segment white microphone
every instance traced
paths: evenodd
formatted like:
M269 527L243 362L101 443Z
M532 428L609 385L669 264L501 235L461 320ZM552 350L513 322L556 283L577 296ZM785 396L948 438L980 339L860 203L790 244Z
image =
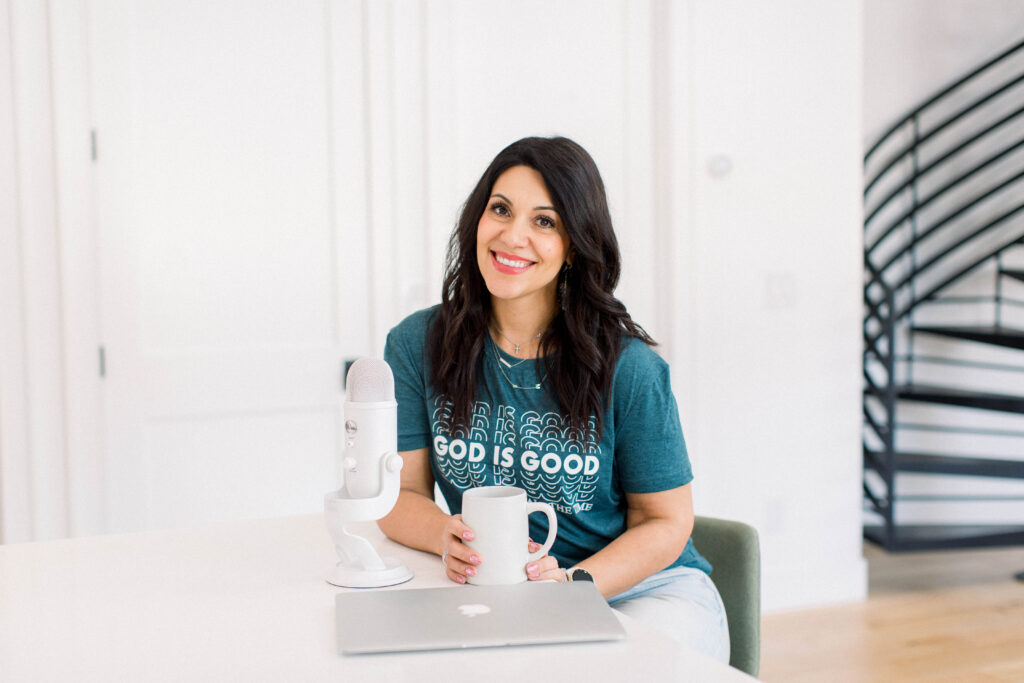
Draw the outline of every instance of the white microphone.
M345 405L345 444L340 469L344 479L340 488L324 496L325 520L340 560L330 571L326 581L337 586L364 588L394 585L410 580L414 574L399 560L392 557L381 557L372 544L355 530L346 529L347 524L381 519L391 511L399 496L403 458L397 454L397 405L394 395L394 379L390 368L384 360L367 358L357 360L349 369L347 377L348 396Z
M372 498L381 494L382 484L381 479L382 459L397 453L397 404L395 400L393 374L388 364L383 360L371 358L361 358L353 363L348 371L346 385L348 389L347 399L344 405L345 423L345 446L342 464L345 490L350 498L359 499ZM387 468L392 470L392 464L388 461Z

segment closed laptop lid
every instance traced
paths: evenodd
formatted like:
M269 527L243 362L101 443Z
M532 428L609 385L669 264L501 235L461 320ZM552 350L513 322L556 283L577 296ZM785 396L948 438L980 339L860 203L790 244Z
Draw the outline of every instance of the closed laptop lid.
M547 583L526 582L507 586L481 586L467 585L443 588L378 590L343 592L336 595L336 621L339 653L352 654L610 640L623 639L625 630L592 582Z

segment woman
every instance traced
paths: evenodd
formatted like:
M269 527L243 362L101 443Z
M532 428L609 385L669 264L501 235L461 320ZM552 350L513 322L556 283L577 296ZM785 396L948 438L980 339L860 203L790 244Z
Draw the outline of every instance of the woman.
M390 332L384 356L394 371L399 413L398 446L405 460L398 503L379 526L392 540L440 555L449 579L462 584L486 561L464 543L474 537L459 515L462 491L480 485L514 485L526 489L529 499L552 503L558 515L558 535L549 555L525 567L529 580L592 580L614 607L725 662L730 646L722 602L707 574L711 568L689 540L693 522L690 482L692 477L666 364L649 348L653 341L612 294L619 278L619 252L599 171L585 149L565 138L527 138L511 144L494 159L467 200L450 242L441 305L411 315ZM453 514L447 515L433 501L435 481ZM534 538L546 537L546 520L531 518Z

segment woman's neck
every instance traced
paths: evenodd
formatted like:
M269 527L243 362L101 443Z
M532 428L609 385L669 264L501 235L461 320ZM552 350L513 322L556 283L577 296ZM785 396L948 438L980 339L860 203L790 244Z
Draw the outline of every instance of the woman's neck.
M555 313L554 305L548 306L537 306L535 302L511 302L492 299L492 326L494 333L492 337L500 348L518 357L536 357L539 346L540 337L547 328Z

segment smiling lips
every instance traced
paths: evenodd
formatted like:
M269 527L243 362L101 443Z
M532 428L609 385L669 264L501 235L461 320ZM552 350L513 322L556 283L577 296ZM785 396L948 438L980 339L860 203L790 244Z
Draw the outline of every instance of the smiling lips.
M492 264L499 272L509 274L518 274L524 272L536 262L517 258L509 254L491 251Z

